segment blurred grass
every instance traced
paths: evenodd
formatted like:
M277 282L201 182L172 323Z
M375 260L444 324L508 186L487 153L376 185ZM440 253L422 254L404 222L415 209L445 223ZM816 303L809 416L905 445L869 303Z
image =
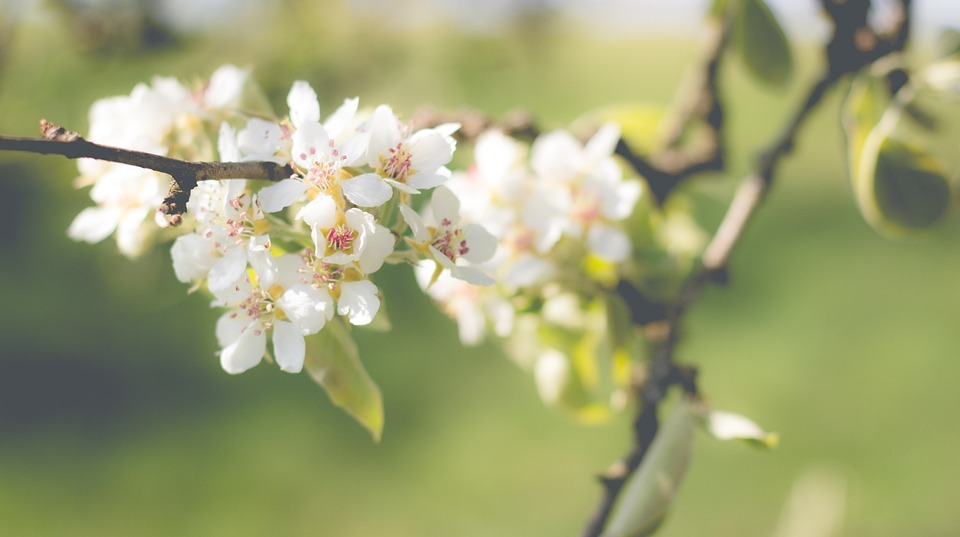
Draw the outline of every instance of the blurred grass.
M463 350L450 323L427 303L403 268L390 268L380 277L395 330L387 334L358 333L362 356L384 393L388 420L382 444L376 446L303 375L292 378L265 364L236 378L220 372L211 331L216 314L174 279L165 251L131 262L120 257L110 242L92 247L67 241L65 227L87 202L87 192L70 189L75 164L57 157L0 154L0 297L0 535L151 535L514 536L578 534L599 495L593 477L621 454L627 442L627 416L607 426L583 428L541 405L529 380L491 346ZM954 535L959 531L960 468L956 462L960 334L956 314L960 298L955 220L938 236L915 242L891 242L876 235L859 217L847 188L834 94L804 133L733 261L731 287L709 291L691 313L681 351L683 359L701 365L704 392L717 407L747 414L782 436L781 448L767 454L700 438L693 467L662 535L770 535L793 479L811 465L832 465L850 477L852 497L845 536ZM326 13L309 2L294 2L280 25L265 17L259 26L190 39L177 48L143 55L95 55L75 50L55 20L19 27L0 82L0 132L29 136L42 116L83 132L89 105L97 98L126 92L155 74L202 78L223 62L250 64L281 112L291 80L306 78L319 90L324 111L353 94L368 105L387 101L407 115L423 103L452 108L467 105L496 114L524 105L547 125L563 125L593 107L639 99L665 105L696 53L698 44L684 40L598 39L550 26L500 37L458 34L455 28L434 27L391 33L387 25ZM778 95L757 87L732 63L723 85L730 102L731 172L693 186L713 222L736 179L746 170L756 146L780 127L796 94ZM799 79L808 78L815 58L803 54Z

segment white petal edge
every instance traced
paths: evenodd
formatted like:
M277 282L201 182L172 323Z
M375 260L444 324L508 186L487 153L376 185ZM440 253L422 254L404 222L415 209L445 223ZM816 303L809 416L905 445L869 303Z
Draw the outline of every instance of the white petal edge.
M278 321L274 323L272 339L275 359L281 370L290 373L298 373L302 371L305 353L305 341L298 328L288 321Z
M393 195L393 189L379 175L372 173L367 173L345 180L340 183L345 197L354 204L361 207L378 207L391 199Z
M261 207L264 212L271 213L279 211L293 204L306 191L307 187L302 181L295 179L285 179L275 184L264 187L257 194Z
M348 316L349 322L354 325L365 325L371 322L379 309L381 300L376 296L377 288L370 280L363 280L352 282L346 282L341 285L341 295L338 301L338 314Z

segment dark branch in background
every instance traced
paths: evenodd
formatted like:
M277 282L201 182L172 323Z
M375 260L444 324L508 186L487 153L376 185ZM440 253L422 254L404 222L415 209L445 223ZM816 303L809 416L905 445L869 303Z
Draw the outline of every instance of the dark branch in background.
M681 104L668 123L663 140L665 149L649 157L647 161L632 153L625 143L621 143L616 152L623 157L646 179L657 202L662 204L670 193L686 178L702 172L723 170L724 164L724 138L723 134L724 114L718 83L718 78L723 54L730 40L731 17L726 16L712 22L703 67L693 72L693 77L681 96ZM684 139L691 127L700 127L702 139L694 141L691 147L687 147Z
M877 31L867 24L871 0L821 0L824 9L834 23L834 33L825 49L827 66L823 75L811 85L806 96L780 134L767 149L760 153L754 171L742 181L721 223L704 252L701 267L692 277L680 298L672 304L661 305L651 303L629 283L621 282L618 291L628 303L635 324L642 325L651 348L647 377L636 393L638 411L634 423L633 443L622 459L602 477L603 495L582 536L598 537L602 532L625 481L639 466L658 430L657 408L671 387L679 384L687 394L697 398L696 369L677 366L674 354L683 314L709 281L726 281L728 261L748 222L761 204L772 185L776 170L781 161L793 148L797 133L828 91L844 77L858 71L879 59L902 50L906 43L910 24L911 0L900 0L901 15L887 31ZM635 168L649 180L650 176L634 164ZM663 320L659 321L650 313L663 314ZM707 63L707 69L717 67L712 61ZM636 160L643 166L650 165L640 159ZM683 177L675 177L673 187ZM716 133L721 136L719 124Z
M459 123L460 127L454 135L459 139L465 141L474 141L485 131L491 129L497 129L510 136L523 139L532 140L540 134L540 130L536 125L530 113L523 110L516 110L508 113L502 120L496 121L488 115L476 110L461 110L453 112L442 111L431 107L425 107L418 110L410 120L409 125L413 130L435 127L445 123Z
M0 150L19 151L43 154L54 154L64 156L70 159L89 158L125 164L169 174L172 179L168 195L158 210L171 218L171 224L177 224L185 211L190 191L197 185L198 181L239 178L278 181L294 174L290 166L281 166L272 162L191 162L154 154L100 145L87 141L77 133L41 119L42 138L0 137Z
M724 164L724 140L723 136L724 112L719 93L718 78L722 57L730 39L730 17L712 21L703 67L692 72L673 117L669 118L663 139L664 149L652 155L642 155L634 151L624 139L619 140L615 152L646 180L657 203L662 204L671 192L687 178L702 172L723 170ZM533 140L540 132L529 113L518 111L510 113L501 121L493 121L484 113L468 111L446 113L429 108L420 110L412 119L411 124L414 128L430 127L449 122L461 123L461 128L457 135L463 140L474 140L486 129L497 128L509 136ZM693 135L694 141L686 140L691 127L700 129Z

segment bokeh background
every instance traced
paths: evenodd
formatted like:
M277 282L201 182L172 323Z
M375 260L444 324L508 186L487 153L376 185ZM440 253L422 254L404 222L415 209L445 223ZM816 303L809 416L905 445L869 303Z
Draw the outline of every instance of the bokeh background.
M629 415L602 426L583 426L540 404L532 382L493 346L461 348L452 325L418 292L407 269L393 266L379 280L395 330L384 334L357 332L362 358L383 391L388 423L378 446L304 375L289 376L266 364L234 378L219 370L212 327L217 314L175 279L165 250L127 261L109 241L95 246L69 242L64 229L88 201L87 192L72 189L76 163L57 157L0 153L0 535L43 536L177 535L386 537L578 535L600 494L593 478L626 449ZM960 534L960 269L956 216L922 241L892 241L878 236L861 219L849 193L838 121L839 94L832 94L807 128L733 260L731 286L708 291L692 311L680 350L682 359L700 365L702 387L714 406L748 415L783 438L778 450L761 452L700 436L687 480L660 535L772 535L794 482L815 468L844 482L845 537L948 536ZM697 57L704 35L699 2L605 1L448 2L355 0L143 1L6 0L0 12L0 133L33 136L41 117L84 132L90 103L103 96L124 94L156 73L199 80L225 61L251 67L280 112L292 80L307 79L317 88L324 111L355 94L367 105L387 102L407 116L424 104L450 109L468 106L497 116L523 106L546 127L563 126L589 110L615 102L666 106ZM799 92L760 88L731 60L721 80L730 107L731 171L699 183L704 224L712 225L756 149L781 126ZM798 44L797 86L813 76L818 60L812 46L825 30L812 0L773 2ZM917 0L919 39L927 43L938 25L960 25L954 0Z

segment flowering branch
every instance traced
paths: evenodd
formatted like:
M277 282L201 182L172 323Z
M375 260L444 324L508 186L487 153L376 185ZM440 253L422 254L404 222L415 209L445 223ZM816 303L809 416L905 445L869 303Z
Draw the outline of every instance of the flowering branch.
M143 152L101 145L88 141L76 133L41 118L40 123L42 138L28 138L0 136L0 150L60 155L70 159L88 158L125 164L169 174L172 179L169 193L159 209L161 213L173 217L173 223L179 222L179 216L185 212L189 193L199 181L236 178L257 179L275 182L289 177L294 173L290 166L281 166L273 162L194 162Z

